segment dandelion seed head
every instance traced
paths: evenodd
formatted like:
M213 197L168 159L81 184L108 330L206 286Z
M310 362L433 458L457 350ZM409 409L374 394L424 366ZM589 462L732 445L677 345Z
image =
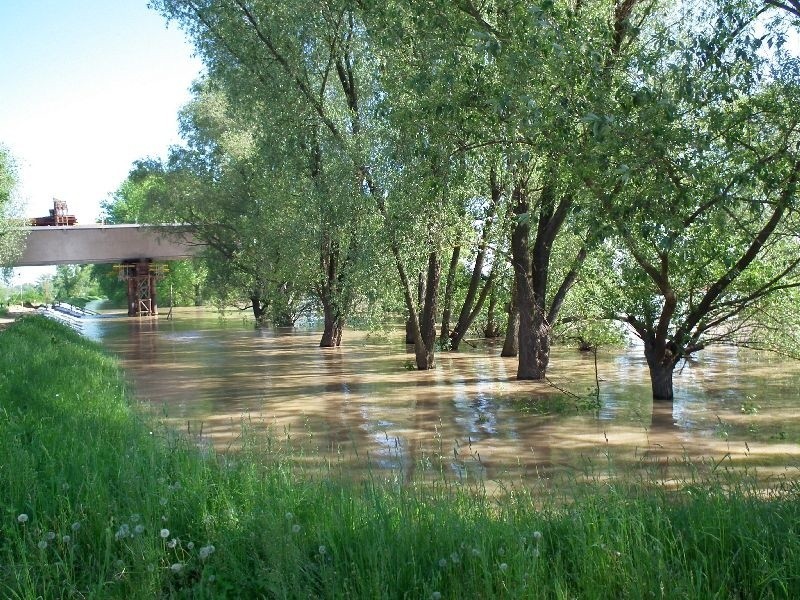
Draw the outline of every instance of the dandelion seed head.
M503 556L505 553L505 549L504 547L500 547L498 550L498 555Z
M65 544L67 544L71 541L71 537L68 535L63 535L62 538L62 542Z
M52 531L48 531L45 536L47 540L51 541L55 539L56 537L56 533Z
M162 528L159 533L160 537L165 539L169 537L170 533L170 532L168 529L164 528Z
M137 534L141 534L143 533L145 529L144 525L140 524L137 524L134 529L134 532Z
M447 565L447 559L443 558L441 558L438 562L439 567L442 568L446 567Z
M285 515L285 519L291 521L294 517L294 516L292 512L286 512Z
M45 540L40 540L37 545L39 549L43 550L47 548L48 544L49 543Z
M183 566L185 566L181 563L175 563L170 566L171 571L176 574L181 572L183 570Z
M457 564L460 562L460 556L456 553L452 553L450 557L452 563Z
M216 581L216 577L214 575L210 575L208 578L208 582L210 583L214 583Z
M17 516L17 521L20 523L26 523L29 519L28 515L24 513L22 513Z
M480 554L480 550L477 548L472 548L471 552L473 556L479 556Z
M175 548L177 544L177 540L178 539L174 538L167 542L167 546L171 549Z
M295 533L299 533L301 529L301 526L298 524L294 524L292 527L292 532Z
M434 591L431 595L431 600L441 600L441 593L437 591Z
M325 555L327 551L326 547L324 545L320 545L318 549L319 554L321 555Z
M147 566L147 570L149 573L153 573L155 570L155 566L152 564L148 564Z
M538 541L539 540L542 538L542 533L539 531L535 531L532 533L532 537L536 540Z
M139 522L141 518L140 515L135 513L131 515L130 520L131 522L135 523Z
M187 543L187 548L190 550L194 549L195 544L193 544L195 543L191 541Z
M499 569L503 572L507 571L508 567L507 563L502 563L499 565Z
M77 532L81 527L81 523L79 522L74 522L73 524L72 522L71 528L73 532Z
M532 552L533 556L537 558L540 556L540 551L538 548L534 548Z
M165 506L166 505L168 501L167 498L163 497L162 496L159 500L159 502L161 506Z
M209 546L204 546L200 548L199 553L199 557L203 560L207 559L215 550L214 545L207 545Z

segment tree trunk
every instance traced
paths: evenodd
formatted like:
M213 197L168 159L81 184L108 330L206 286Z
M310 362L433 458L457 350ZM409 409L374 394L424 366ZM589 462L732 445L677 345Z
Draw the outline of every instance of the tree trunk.
M340 347L344 323L344 319L340 312L331 301L323 299L323 305L324 327L319 347L328 348Z
M487 311L487 321L484 330L484 336L487 338L495 338L500 337L501 334L495 316L497 301L497 297L496 286L493 286L490 293L489 304Z
M426 293L426 282L424 273L420 272L418 276L417 302L416 306L418 311L421 313ZM410 345L415 343L414 334L415 336L413 319L410 313L406 321L405 332L406 330L405 338L405 342Z
M543 331L544 318L542 309L537 306L537 299L534 294L533 267L529 246L530 224L529 206L527 192L522 184L517 184L513 192L513 208L516 220L512 234L512 258L515 277L516 298L519 316L518 351L518 363L517 378L525 380L530 379L536 380L544 377L549 356L549 331ZM542 333L548 333L547 352L541 353Z
M490 172L490 188L492 201L487 208L484 217L481 234L474 265L466 296L461 309L457 323L451 335L451 350L457 351L461 341L477 315L480 309L476 309L475 304L481 282L483 278L483 270L486 259L490 233L492 224L497 212L497 207L502 194L502 188L496 177L496 172L493 167ZM486 294L491 290L486 288L493 283L493 276L486 282L480 297L485 301ZM482 300L478 300L479 307Z
M514 187L512 207L517 219L512 237L512 255L514 263L518 305L520 314L518 379L544 379L549 363L552 323L557 316L563 297L571 286L577 273L571 270L558 292L559 301L554 303L549 314L546 308L546 300L548 296L549 272L553 244L568 214L573 202L572 195L564 195L556 202L556 189L551 181L544 183L537 204L536 220L529 212L530 206L525 187L520 182ZM532 221L536 223L536 234L532 250L528 247Z
M421 340L422 344L415 344L416 363L419 370L433 369L435 362L436 318L439 282L441 273L441 266L436 252L430 252L428 262L427 275L420 290L424 290L424 303L422 309L422 317L419 323Z
M347 265L347 260L340 266L340 249L338 241L326 230L322 236L322 241L320 245L320 265L322 273L322 280L320 288L320 297L323 307L324 325L323 332L320 342L320 347L327 348L336 347L340 345L345 320L343 306L346 302L341 296L342 292L341 285Z
M518 364L517 378L525 380L539 380L544 378L549 364L550 338L550 328L545 321L543 311L535 305L533 294L529 291L523 292L519 287L530 288L529 282L526 277L517 288L519 305Z
M508 305L508 318L504 343L501 353L501 357L516 357L518 354L519 314L516 297L516 283L512 281L511 299Z
M460 253L460 246L454 246L447 275L441 327L439 339L440 344L443 348L447 344L450 336L450 320L452 308L452 303L453 291Z
M667 348L665 343L660 343L657 341L645 340L645 356L649 369L652 391L654 400L672 400L674 396L673 383L673 376L674 368L677 362L672 352Z
M495 270L493 268L485 284L475 305L470 313L467 317L451 335L452 344L451 349L457 351L470 326L478 316L487 297L494 288Z
M254 294L250 296L250 298L252 305L252 309L255 321L257 327L260 327L264 325L266 321L266 311L268 307L268 303L262 303L261 299L259 295Z

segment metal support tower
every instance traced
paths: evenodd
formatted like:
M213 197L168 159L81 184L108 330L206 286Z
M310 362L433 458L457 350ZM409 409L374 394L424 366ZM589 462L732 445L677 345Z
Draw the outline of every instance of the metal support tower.
M118 270L118 278L127 282L128 316L153 316L158 314L158 310L156 298L156 282L164 277L167 272L167 265L153 263L149 258L136 261L128 261L114 267Z

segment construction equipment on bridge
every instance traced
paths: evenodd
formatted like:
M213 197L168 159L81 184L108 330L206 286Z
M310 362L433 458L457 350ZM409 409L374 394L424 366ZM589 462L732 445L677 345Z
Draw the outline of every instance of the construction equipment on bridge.
M134 261L127 261L114 267L118 272L118 280L127 281L128 316L153 316L159 314L156 300L156 282L164 277L168 271L168 266L160 263L154 263L149 259Z
M49 210L50 216L31 219L31 225L36 226L71 226L77 224L76 216L68 214L67 202L60 200L53 198L54 208Z

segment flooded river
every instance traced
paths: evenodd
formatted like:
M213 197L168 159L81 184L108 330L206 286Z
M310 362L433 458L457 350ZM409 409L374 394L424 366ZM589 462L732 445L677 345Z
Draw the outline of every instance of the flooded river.
M565 347L553 350L549 383L515 381L516 359L498 358L499 347L482 344L459 353L438 353L436 369L425 373L408 369L414 355L408 354L400 333L380 338L348 329L341 349L319 349L319 332L256 330L248 322L193 310L178 310L174 319L134 319L107 316L89 321L84 331L121 357L137 397L165 416L168 422L192 434L199 443L234 449L241 443L242 423L257 431L270 431L275 443L291 449L299 460L326 461L357 474L368 468L406 477L440 469L455 477L487 480L544 478L564 472L601 476L622 470L664 479L688 477L696 467L705 472L721 468L753 466L763 479L797 478L800 458L800 364L767 355L727 349L707 350L677 373L675 402L652 402L644 359L637 349L599 352L596 373L594 356ZM597 375L600 402L593 401Z

